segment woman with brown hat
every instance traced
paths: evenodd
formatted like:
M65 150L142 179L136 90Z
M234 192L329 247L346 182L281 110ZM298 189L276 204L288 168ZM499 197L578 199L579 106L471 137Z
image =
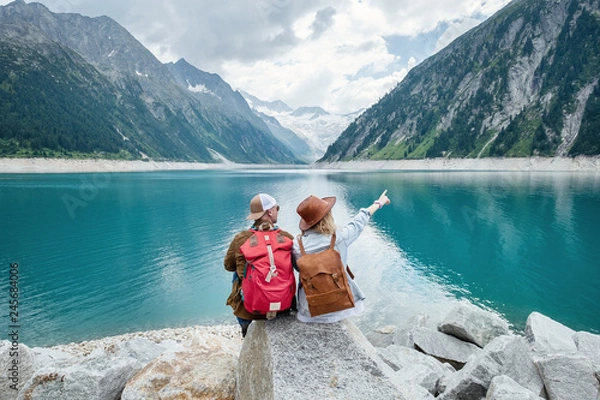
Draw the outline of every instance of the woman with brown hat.
M374 213L385 205L390 203L385 190L370 207L362 208L344 227L336 227L331 211L336 201L336 197L329 197L319 198L311 195L299 204L296 211L301 216L300 227L302 233L294 240L293 253L296 260L302 256L300 241L306 255L323 251L330 247L332 237L335 233L335 243L334 247L340 255L344 266L347 266L347 258L348 248L360 235ZM306 295L302 287L298 292L297 317L300 321L329 323L336 322L361 312L363 308L363 301L365 297L355 281L348 276L348 282L354 298L354 307L315 316L311 316Z

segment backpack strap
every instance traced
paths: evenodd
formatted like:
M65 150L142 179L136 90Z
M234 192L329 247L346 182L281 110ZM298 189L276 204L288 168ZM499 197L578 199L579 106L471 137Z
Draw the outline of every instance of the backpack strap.
M265 279L266 282L270 282L272 278L273 277L277 275L277 269L275 264L274 255L272 249L271 243L270 242L270 238L269 234L265 233L264 238L266 246L268 253L270 265L270 269L268 274Z
M298 238L298 243L300 248L301 254L303 257L306 254L305 251L301 237Z
M336 236L335 231L332 235L330 245L330 249L334 249L334 247L336 240Z

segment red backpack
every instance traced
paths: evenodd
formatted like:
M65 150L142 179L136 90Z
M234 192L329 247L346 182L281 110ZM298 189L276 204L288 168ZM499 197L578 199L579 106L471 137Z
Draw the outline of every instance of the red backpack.
M239 249L246 259L246 268L242 283L243 302L247 311L253 314L266 314L267 318L273 318L277 312L289 309L292 305L295 296L296 284L292 264L292 251L293 241L282 234L280 229L265 231L259 231L252 229L253 234Z

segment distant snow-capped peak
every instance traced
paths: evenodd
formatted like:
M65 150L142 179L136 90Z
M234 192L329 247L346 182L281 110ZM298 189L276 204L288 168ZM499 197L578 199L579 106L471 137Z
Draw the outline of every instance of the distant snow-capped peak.
M332 114L320 107L301 107L294 110L281 100L270 102L261 100L241 90L238 90L246 100L253 111L259 115L263 114L276 119L283 127L291 130L307 142L314 152L314 160L320 158L325 152L330 144L333 143L352 121L354 121L363 110L348 114Z

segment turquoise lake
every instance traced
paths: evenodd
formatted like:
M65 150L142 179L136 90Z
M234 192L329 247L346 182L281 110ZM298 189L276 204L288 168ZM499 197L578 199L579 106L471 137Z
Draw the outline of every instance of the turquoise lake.
M36 347L91 339L134 331L204 324L235 323L230 307L224 305L230 290L231 275L223 269L222 259L233 235L249 225L245 219L250 198L260 191L274 195L280 203L279 226L295 235L299 233L296 205L309 195L338 197L333 213L337 224L343 224L361 207L368 206L386 188L392 203L374 215L371 223L350 249L349 264L367 297L366 311L354 320L365 331L382 325L403 324L414 315L429 315L433 321L442 317L458 300L465 299L500 313L518 330L523 330L527 316L536 310L576 330L600 333L598 309L600 302L600 175L592 173L494 172L358 172L303 169L84 174L0 174L0 264L0 304L5 340L10 331L11 276L10 263L18 263L18 326L20 342Z

